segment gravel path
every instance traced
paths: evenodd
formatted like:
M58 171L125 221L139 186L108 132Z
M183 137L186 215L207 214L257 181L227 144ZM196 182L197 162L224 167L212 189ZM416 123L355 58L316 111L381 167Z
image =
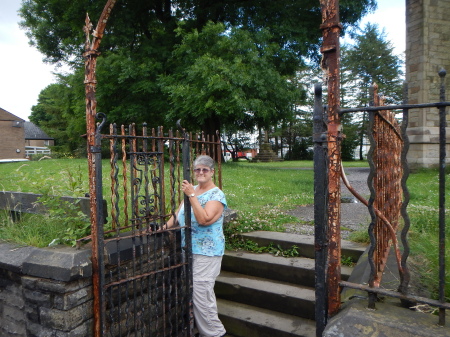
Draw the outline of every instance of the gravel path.
M347 239L349 234L353 231L367 228L370 222L370 216L368 212L367 207L355 199L349 190L341 182L341 198L346 201L351 200L356 202L341 202L341 230L343 239ZM292 215L298 218L300 222L286 225L286 232L291 233L310 235L314 235L314 228L313 224L314 218L314 205L306 205L286 212L287 214ZM345 171L347 178L351 185L359 194L368 199L370 193L367 184L367 179L369 172L369 168L347 168Z

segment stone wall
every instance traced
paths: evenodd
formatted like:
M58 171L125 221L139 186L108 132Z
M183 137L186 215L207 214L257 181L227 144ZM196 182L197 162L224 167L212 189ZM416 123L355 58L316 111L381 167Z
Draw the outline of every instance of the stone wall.
M84 337L93 335L93 304L91 248L87 247L79 249L63 246L51 248L38 248L26 246L20 246L0 241L0 337ZM127 336L127 330L138 329L148 331L159 331L156 335L170 337L177 335L185 335L191 323L186 303L191 300L185 288L188 271L175 266L187 258L181 255L187 253L181 249L181 233L177 231L171 235L165 234L147 235L122 239L118 242L113 240L105 244L105 279L111 278L111 274L139 268L139 274L149 274L147 279L142 278L140 282L132 282L109 287L105 294L108 308L114 307L114 312L107 311L106 321L112 321L110 329L113 330L120 326L121 336ZM140 316L136 324L130 323L130 312L136 309L128 307L118 308L127 304L127 298L132 298L135 293L139 294L136 304ZM224 225L237 218L236 211L228 209L224 211ZM140 263L135 263L141 257Z
M93 335L93 297L91 255L90 248L77 249L63 246L55 248L46 248L22 247L0 242L0 336L5 337L84 337ZM105 292L107 309L106 314L107 329L113 331L115 335L125 336L134 331L153 331L156 335L170 337L178 334L179 329L188 329L187 305L181 303L186 298L185 281L180 275L179 269L171 269L161 265L173 260L180 261L181 248L171 251L169 245L174 246L173 242L165 241L149 235L145 238L122 240L123 245L105 245L106 278L110 277L111 269L119 272L136 270L136 264L141 269L138 274L147 272L149 276L137 281L132 279L120 281L121 285L110 287ZM136 252L148 249L135 244L130 241L144 242L148 247L157 247L150 263L136 262ZM177 236L177 247L181 247Z
M92 336L92 291L90 255L90 249L78 250L66 247L55 249L42 249L31 247L21 247L6 243L0 243L0 335L5 337L12 336L42 337L46 336L71 337Z
M409 104L434 103L439 101L439 94L440 78L437 72L442 68L446 69L449 77L450 73L450 23L447 19L450 15L450 2L442 0L406 0L406 77L409 87ZM410 149L408 153L408 162L412 168L429 167L434 167L438 165L439 153L439 117L437 108L410 110L409 123L407 131L410 142ZM450 128L447 128L447 153L450 153ZM450 91L447 90L447 101L450 101ZM447 113L447 124L450 120ZM450 162L450 156L447 156L447 161Z

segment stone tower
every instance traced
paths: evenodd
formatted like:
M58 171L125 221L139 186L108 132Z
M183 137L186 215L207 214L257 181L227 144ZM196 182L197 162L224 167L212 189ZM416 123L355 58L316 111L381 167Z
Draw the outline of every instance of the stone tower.
M450 91L448 87L450 75L450 20L450 0L406 0L406 77L409 87L409 103L414 104L439 102L439 91L440 79L437 72L442 68L446 69L447 75L446 101L450 101ZM411 168L437 167L439 158L439 117L437 108L410 110L409 123L407 131L410 138L410 149L408 155L408 161ZM450 163L450 131L447 126L446 130L447 140L447 163ZM447 124L450 120L447 109Z

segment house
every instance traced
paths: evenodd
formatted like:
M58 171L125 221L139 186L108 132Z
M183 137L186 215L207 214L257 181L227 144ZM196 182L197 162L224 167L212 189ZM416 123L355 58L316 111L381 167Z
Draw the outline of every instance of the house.
M54 138L49 137L46 133L32 122L25 121L24 126L24 134L26 155L30 156L34 154L51 154L49 147L54 145Z
M25 120L20 118L1 108L0 109L0 159L25 159L26 155L25 148L25 137L24 126Z
M37 126L1 108L0 109L0 160L6 160L10 161L19 160L24 160L34 154L50 154L49 146L54 145L54 139L50 137Z

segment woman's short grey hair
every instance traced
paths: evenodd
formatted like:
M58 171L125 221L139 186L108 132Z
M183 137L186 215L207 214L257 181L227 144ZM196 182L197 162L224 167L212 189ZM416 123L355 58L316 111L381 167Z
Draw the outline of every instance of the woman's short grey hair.
M213 159L210 156L206 155L199 155L195 160L193 164L194 167L201 165L206 166L213 170L215 165L215 163Z

